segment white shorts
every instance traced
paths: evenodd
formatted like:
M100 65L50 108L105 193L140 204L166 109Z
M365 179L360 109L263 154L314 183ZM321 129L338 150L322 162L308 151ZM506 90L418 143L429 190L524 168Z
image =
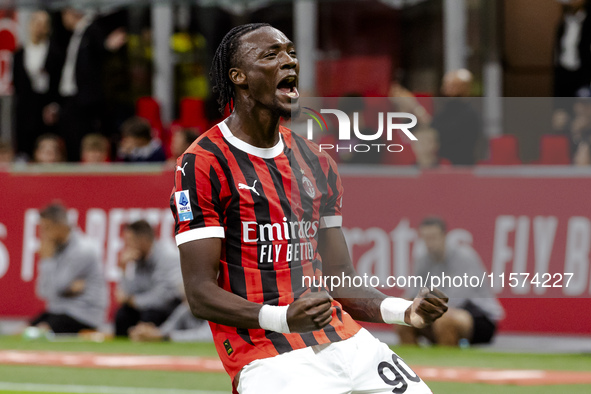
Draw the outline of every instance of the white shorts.
M349 339L334 343L313 346L293 351L269 358L254 361L244 366L240 373L237 390L241 394L384 394L400 393L415 394L433 394L427 385L386 345L371 335L367 330L362 328L359 332Z

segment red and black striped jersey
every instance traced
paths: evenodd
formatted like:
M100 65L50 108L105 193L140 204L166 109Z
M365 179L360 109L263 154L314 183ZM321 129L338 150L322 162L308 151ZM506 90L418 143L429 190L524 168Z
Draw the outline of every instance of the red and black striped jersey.
M221 122L197 139L178 160L175 175L175 186L169 202L176 222L175 232L178 245L195 240L214 237L222 238L218 283L220 287L252 302L279 306L288 305L308 291L320 291L310 279L321 277L321 258L317 250L319 229L341 226L342 186L335 162L314 144L281 126L279 142L273 148L260 148L250 145L234 136L225 123ZM254 360L269 357L308 346L338 341L349 338L361 327L334 301L333 320L325 329L303 334L285 334L259 329L243 329L210 323L217 351L232 380L243 366Z

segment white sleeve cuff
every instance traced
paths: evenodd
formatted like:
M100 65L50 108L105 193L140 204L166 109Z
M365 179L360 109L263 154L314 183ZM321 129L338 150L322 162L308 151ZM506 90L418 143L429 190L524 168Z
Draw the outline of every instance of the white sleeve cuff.
M380 305L380 309L383 321L388 324L408 325L404 320L406 310L413 304L413 301L406 300L401 298L392 297L388 297L383 300Z
M342 227L342 216L324 216L320 218L320 229L327 228L338 227Z
M187 231L180 233L175 236L177 246L191 241L208 238L225 238L224 228L220 226L213 227L206 227L198 228Z

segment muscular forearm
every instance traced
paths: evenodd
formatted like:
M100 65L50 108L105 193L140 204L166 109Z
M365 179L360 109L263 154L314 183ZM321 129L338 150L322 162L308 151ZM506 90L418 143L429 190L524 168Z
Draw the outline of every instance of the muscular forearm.
M355 320L367 322L382 323L384 322L381 315L380 309L380 305L383 299L384 298L334 298L341 303L345 311L347 311Z
M215 283L207 282L194 287L185 287L188 301L194 316L215 323L234 327L250 329L260 328L258 317L262 305L257 303L251 302L239 296L229 292L221 288Z

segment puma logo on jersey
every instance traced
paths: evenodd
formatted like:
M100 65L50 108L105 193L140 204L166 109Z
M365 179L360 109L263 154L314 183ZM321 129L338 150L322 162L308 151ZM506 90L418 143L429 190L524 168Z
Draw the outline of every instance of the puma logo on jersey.
M256 184L258 180L255 180L253 184L253 186L249 186L242 183L239 183L238 186L240 190L247 189L252 191L258 195L259 196L260 196L259 192L255 189Z
M182 166L184 167L181 167L177 165L176 170L177 171L181 171L183 176L185 176L185 166L189 163L186 163Z

